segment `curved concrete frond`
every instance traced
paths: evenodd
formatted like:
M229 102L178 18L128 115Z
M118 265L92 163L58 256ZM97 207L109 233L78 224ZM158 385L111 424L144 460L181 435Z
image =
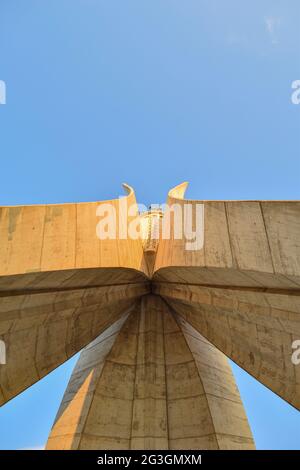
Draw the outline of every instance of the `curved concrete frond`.
M300 373L297 366L292 361L292 344L294 340L300 337L300 296L259 292L253 290L225 289L211 287L174 284L157 284L152 290L163 297L179 316L191 325L220 350L260 382L296 408L300 410Z
M126 196L129 197L130 197L130 196L135 198L135 194L134 190L131 186L126 183L122 183L122 187L123 187L126 193Z
M183 199L187 188L189 184L188 182L184 182L180 184L171 189L168 194L168 200Z
M125 315L83 351L71 377L47 444L48 449L183 449L254 449L254 444L242 403L226 358L192 328L184 323L158 296L146 295L129 315Z
M85 347L72 375L48 442L48 448L97 449L183 449L237 449L253 448L253 442L243 407L226 356L230 358L259 381L300 410L300 373L292 358L294 341L300 338L300 201L201 201L184 199L187 183L182 183L169 191L167 202L172 210L158 211L155 224L151 210L147 215L146 244L139 236L131 237L129 228L141 221L133 188L124 184L126 194L123 198L91 203L32 206L0 207L0 340L6 345L7 363L0 366L0 405L14 397ZM96 229L99 215L107 211L116 216L112 225L116 237L100 237ZM193 246L192 237L199 237L200 242ZM170 237L165 237L164 228L169 229Z
M131 222L138 214L138 208L133 189L126 185L127 195L122 198L99 202L72 204L60 204L37 206L0 207L0 289L7 280L7 276L31 274L33 278L39 273L57 272L55 276L60 277L59 271L98 268L128 268L137 270L147 274L147 267L144 261L143 249L141 240L119 234L121 227L126 230ZM99 239L99 222L109 217L111 233ZM128 207L132 208L128 216Z
M180 228L183 228L181 237L177 239L175 235L174 216L170 220L170 230L171 236L167 239L161 239L158 248L155 264L154 279L169 282L181 282L201 284L265 288L290 289L300 290L300 202L255 202L239 201L233 202L189 201L177 199L180 208L188 205L191 216L188 222L203 240L203 246L199 249L187 249L187 243L191 241L189 234L185 232L184 228L187 221L183 220ZM196 211L198 206L203 213L197 224Z
M136 299L150 290L146 283L133 283L100 287L90 287L46 292L18 294L4 297L0 297L0 328L1 338L6 346L6 364L0 367L0 406L8 401L56 368L92 341L122 315L124 311L132 307Z

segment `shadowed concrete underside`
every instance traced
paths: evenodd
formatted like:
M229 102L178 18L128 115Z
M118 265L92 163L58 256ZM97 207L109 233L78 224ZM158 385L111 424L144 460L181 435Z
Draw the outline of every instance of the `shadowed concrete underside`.
M73 372L47 444L48 449L212 449L253 449L254 444L242 403L226 357L183 320L174 313L160 297L150 294L141 298L130 312L126 313L83 351Z
M90 203L32 206L0 207L0 340L6 344L7 361L0 369L0 406L13 398L84 348L70 381L48 442L48 448L221 448L253 448L253 443L243 408L226 356L230 358L260 382L296 408L300 410L300 369L291 360L293 342L300 338L300 201L201 201L184 199L185 183L170 191L167 202L181 207L192 206L191 227L195 227L197 204L203 204L203 246L196 250L187 250L185 233L179 240L174 235L174 219L170 219L171 238L155 241L155 252L149 253L139 238L98 239L96 232L96 212L101 205L111 204L116 214L116 232L140 217L133 189L127 187L126 202L135 209L129 218L120 199Z

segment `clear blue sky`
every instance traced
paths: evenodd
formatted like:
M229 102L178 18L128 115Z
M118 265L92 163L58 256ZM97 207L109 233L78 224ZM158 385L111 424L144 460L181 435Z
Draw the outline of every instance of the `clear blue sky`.
M249 2L237 0L50 0L2 1L0 5L0 77L7 85L7 104L0 107L0 205L100 200L121 195L120 184L125 181L134 186L140 203L164 202L169 188L184 180L190 181L189 198L205 199L299 199L300 151L300 107L291 103L291 82L300 78L300 0L253 0ZM0 410L0 448L19 448L38 447L44 444L74 363L74 358ZM300 414L235 366L234 370L248 414L258 448L300 448Z

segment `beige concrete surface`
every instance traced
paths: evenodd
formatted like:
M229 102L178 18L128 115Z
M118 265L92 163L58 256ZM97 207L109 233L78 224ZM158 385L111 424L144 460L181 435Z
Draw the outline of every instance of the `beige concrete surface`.
M115 323L83 351L71 378L47 444L47 449L119 449L191 449L195 448L210 449L228 448L241 449L254 447L251 433L237 389L226 357L191 327L178 318L159 296L145 295L131 312Z
M300 409L300 372L292 360L292 342L300 337L300 201L193 201L184 199L185 183L169 191L168 203L191 207L195 227L194 212L197 204L204 204L204 246L194 251L186 250L186 236L176 240L172 218L170 222L171 237L167 240L161 238L150 253L142 247L155 245L138 239L99 240L96 235L96 208L110 202L118 215L117 224L125 225L126 215L119 200L90 203L38 206L0 207L0 339L7 345L7 365L0 365L0 405L5 403L50 372L78 351L82 351L69 383L48 441L48 449L185 449L240 449L253 448L254 444L240 397L226 357L230 358L283 399ZM126 223L139 216L133 190L128 186L126 201L136 209Z

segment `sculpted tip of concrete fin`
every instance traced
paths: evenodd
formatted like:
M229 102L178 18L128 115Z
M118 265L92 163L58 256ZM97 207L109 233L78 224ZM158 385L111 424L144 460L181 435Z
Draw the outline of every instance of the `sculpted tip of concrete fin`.
M129 185L126 183L122 183L122 186L125 191L126 194L125 197L128 197L132 195L135 195L134 189Z
M171 189L168 194L168 198L177 199L183 199L187 188L189 183L188 182L184 182L180 184Z

